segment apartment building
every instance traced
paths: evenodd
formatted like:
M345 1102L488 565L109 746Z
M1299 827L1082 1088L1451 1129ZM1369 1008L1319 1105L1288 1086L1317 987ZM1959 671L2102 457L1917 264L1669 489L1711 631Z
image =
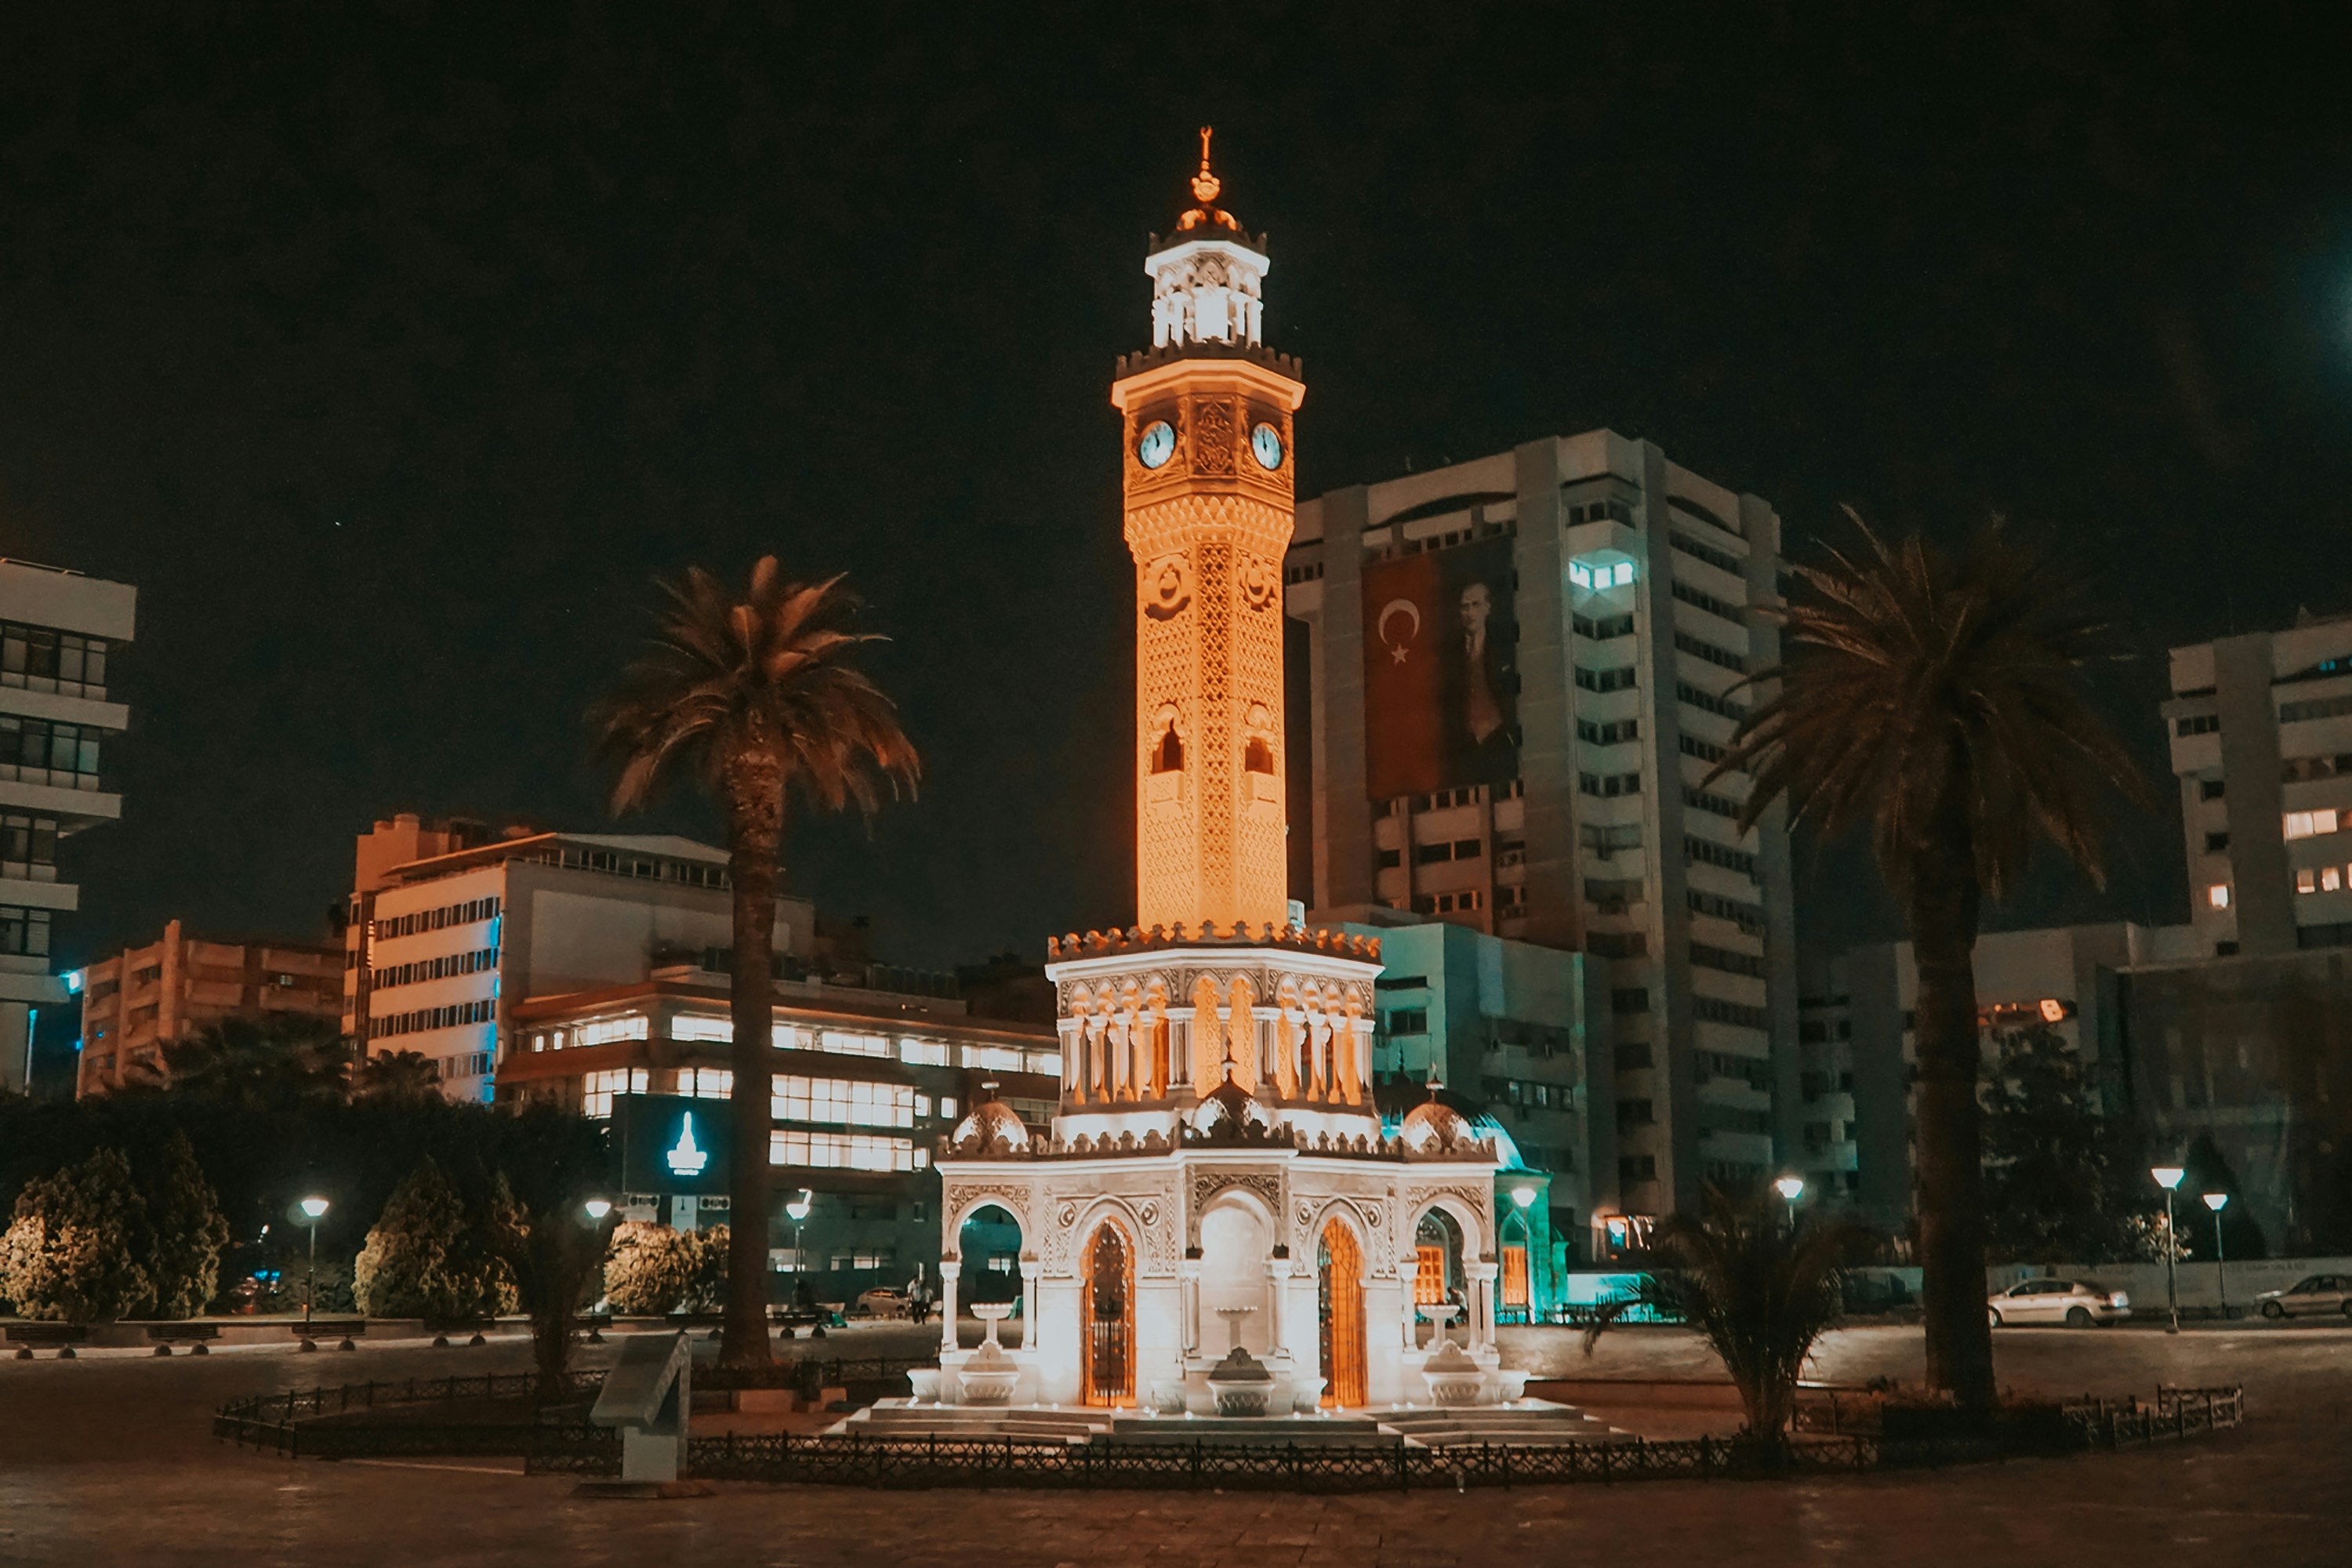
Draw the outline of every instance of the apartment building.
M120 817L122 803L109 765L113 741L127 726L130 715L109 684L120 673L119 656L134 633L136 592L132 586L26 562L0 560L0 1090L29 1088L34 1029L38 1012L68 1003L67 983L55 973L52 955L58 921L79 908L79 888L58 879L57 855L61 838Z
M2268 954L2352 944L2352 616L2303 617L2287 630L2242 635L2171 650L2170 699L2163 707L2180 795L2192 924L2207 955Z
M771 1142L761 1153L774 1168L778 1214L770 1215L772 1295L783 1300L805 1282L820 1300L846 1300L873 1285L902 1285L920 1272L936 1284L940 1240L932 1148L976 1102L992 1093L1042 1132L1059 1100L1060 1046L1052 1023L982 1020L954 996L790 979L776 986ZM728 1110L722 1102L695 1115L698 1101L725 1101L733 1087L728 975L714 969L681 963L633 983L524 1002L512 1008L513 1048L498 1073L500 1101L562 1105L611 1123L629 1190L621 1200L630 1214L687 1227L727 1221ZM808 1214L794 1224L781 1206L803 1188L811 1194Z
M731 896L725 851L673 836L583 835L515 830L495 836L478 823L425 821L406 814L377 824L359 839L345 949L344 1020L370 1052L413 1050L434 1059L451 1099L494 1100L497 1065L511 1049L513 1005L534 998L644 982L657 969L732 947ZM805 959L814 946L814 911L804 900L779 899L772 941L781 962Z
M121 949L68 977L84 999L76 1093L86 1096L157 1081L163 1076L163 1047L226 1018L237 1016L298 1016L336 1022L342 1012L342 950L332 944L273 940L226 941L192 936L173 919L156 942Z
M1406 910L1498 937L1583 952L1608 963L1617 1153L1604 1203L1637 1217L1696 1207L1704 1182L1755 1183L1771 1173L1796 1131L1797 990L1786 813L1774 805L1753 831L1737 829L1748 778L1708 776L1759 690L1740 683L1779 661L1778 632L1757 610L1778 595L1780 521L1771 507L1674 464L1657 446L1603 430L1543 440L1465 464L1332 492L1302 504L1286 568L1286 612L1296 623L1290 733L1310 736L1306 772L1291 781L1312 810L1295 814L1293 879L1322 920L1356 919L1371 907Z

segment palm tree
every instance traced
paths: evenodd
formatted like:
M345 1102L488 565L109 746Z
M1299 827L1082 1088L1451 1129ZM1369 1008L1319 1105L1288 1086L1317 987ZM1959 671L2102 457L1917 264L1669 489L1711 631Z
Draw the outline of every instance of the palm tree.
M604 748L624 764L612 798L616 813L642 805L673 773L690 771L725 812L733 894L731 1247L720 1358L728 1364L757 1364L771 1360L764 1313L769 1227L772 942L776 886L788 789L825 810L877 808L883 787L914 786L919 762L889 701L850 658L872 636L843 627L857 602L835 577L814 583L792 583L772 555L755 563L741 598L699 568L669 585L653 650L628 670L620 691L593 715Z
M344 1097L355 1042L341 1034L335 1021L290 1012L227 1016L163 1047L161 1066L148 1069L149 1082L170 1090L255 1108Z
M434 1059L415 1051L404 1049L370 1054L362 1061L352 1078L352 1099L419 1101L438 1093L439 1073Z
M2110 786L2144 801L2147 792L2124 748L2081 695L2085 667L2113 656L2114 632L2048 552L2021 544L1996 518L1956 551L1884 542L1852 512L1864 547L1832 555L1828 568L1797 568L1801 591L1785 610L1786 662L1755 678L1779 689L1747 717L1709 780L1738 769L1754 774L1741 825L1751 826L1774 797L1788 797L1792 823L1808 820L1831 836L1866 823L1882 873L1906 914L1916 970L1916 1242L1922 1266L1927 1382L1971 1410L1989 1410L1996 1394L1984 1295L1985 1229L1980 1163L1979 1046L1972 959L1983 899L2003 897L2022 876L2033 841L2046 837L2096 881L2103 880L2097 837L2099 795Z
M1739 1197L1710 1186L1704 1218L1677 1214L1662 1220L1654 1234L1653 1251L1668 1265L1645 1276L1633 1291L1602 1305L1584 1338L1588 1356L1605 1330L1636 1310L1684 1323L1699 1333L1720 1358L1739 1394L1744 1410L1743 1438L1770 1457L1785 1448L1800 1373L1814 1342L1842 1314L1843 1269L1871 1241L1871 1233L1848 1217L1791 1221L1769 1187Z

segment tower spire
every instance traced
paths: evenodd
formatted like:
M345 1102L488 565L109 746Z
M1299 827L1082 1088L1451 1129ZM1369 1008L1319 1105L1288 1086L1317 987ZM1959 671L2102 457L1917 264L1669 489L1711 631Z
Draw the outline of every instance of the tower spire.
M1200 169L1190 184L1196 199L1204 205L1213 202L1222 191L1222 182L1213 172L1211 164L1211 143L1213 128L1203 125L1200 130L1202 152Z

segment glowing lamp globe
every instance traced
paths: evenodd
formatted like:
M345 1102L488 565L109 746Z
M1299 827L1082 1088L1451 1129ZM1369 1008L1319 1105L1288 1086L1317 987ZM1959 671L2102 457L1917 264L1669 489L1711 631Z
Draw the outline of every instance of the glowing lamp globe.
M2202 1195L2202 1200L2208 1208L2217 1214L2224 1208L2230 1200L2228 1193L2207 1193Z
M1535 1188L1523 1186L1514 1189L1511 1199L1517 1206L1522 1210L1531 1207L1538 1196Z
M2178 1188L2185 1177L2185 1169L2180 1167L2163 1166L2151 1168L2151 1175L2158 1184L2168 1191Z
M308 1218L314 1222L322 1217L331 1206L328 1199L312 1195L300 1200L299 1207Z
M1802 1177L1792 1175L1788 1175L1778 1179L1774 1184L1775 1188L1786 1202L1795 1203L1801 1194L1806 1184Z
M610 1214L613 1205L609 1201L600 1197L588 1199L583 1205L588 1215L593 1220L601 1221Z

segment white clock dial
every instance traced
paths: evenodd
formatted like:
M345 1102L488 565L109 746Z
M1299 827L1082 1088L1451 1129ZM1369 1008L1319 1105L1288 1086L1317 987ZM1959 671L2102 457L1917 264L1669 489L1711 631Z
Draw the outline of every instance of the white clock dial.
M1262 467L1269 470L1279 469L1284 457L1283 444L1279 432L1268 423L1259 423L1252 429L1251 443L1253 452Z
M1138 458L1146 468L1156 469L1165 465L1172 456L1175 447L1175 433L1168 421L1155 421L1144 429L1139 440L1137 450Z

